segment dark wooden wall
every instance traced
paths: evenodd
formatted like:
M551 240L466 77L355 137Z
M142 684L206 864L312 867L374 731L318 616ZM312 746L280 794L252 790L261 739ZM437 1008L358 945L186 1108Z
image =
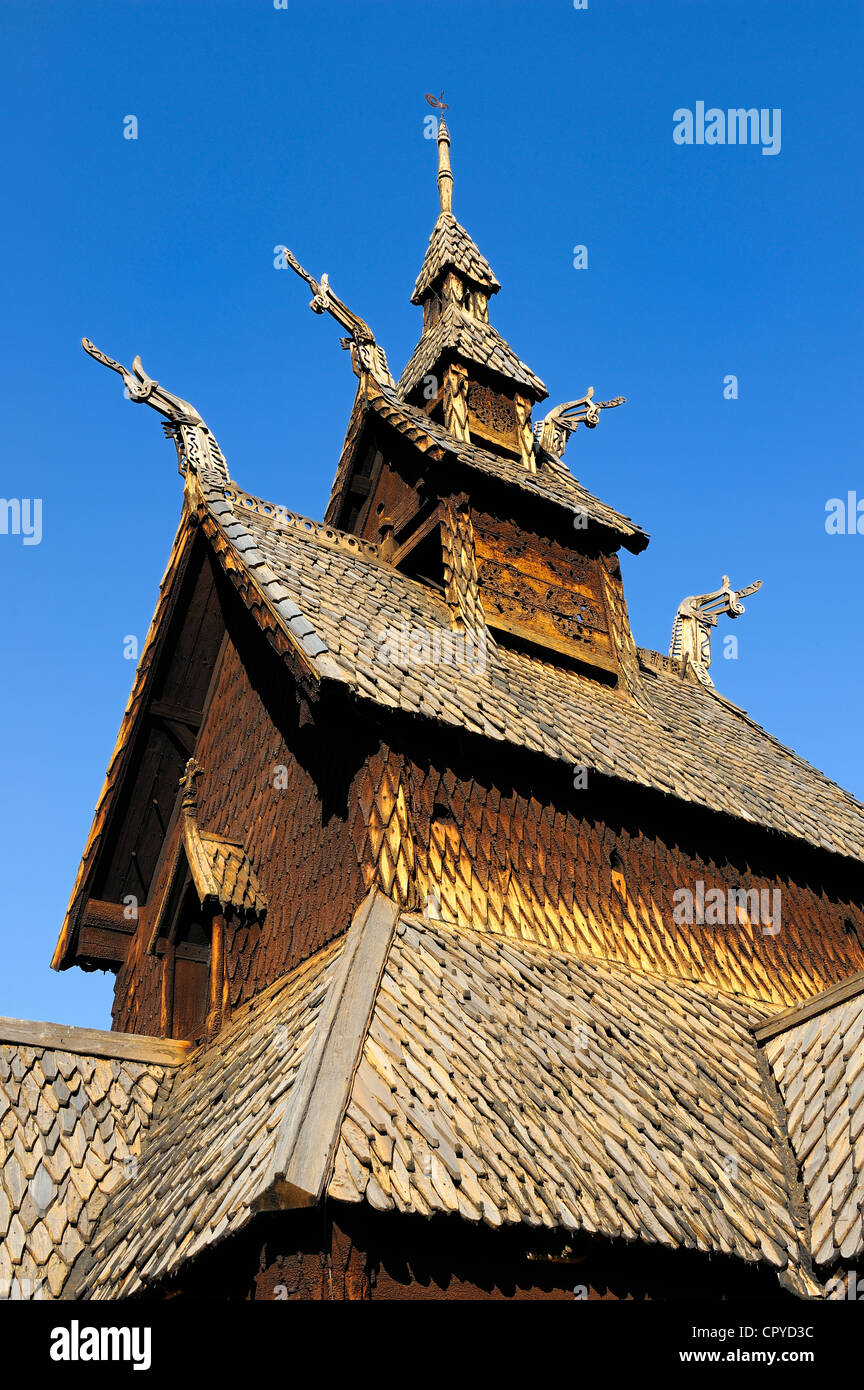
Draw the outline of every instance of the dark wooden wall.
M201 827L243 843L270 902L265 922L227 930L228 1009L244 1001L344 931L371 882L406 907L559 950L586 953L744 994L778 1008L794 1004L864 967L861 868L722 816L591 774L586 789L574 789L571 769L422 721L384 713L337 690L310 704L283 663L250 621L232 592L221 597L228 631L203 716L195 752L204 769L198 792ZM782 889L781 931L770 936L748 921L724 926L674 923L675 889L694 888L700 880L706 888ZM146 950L150 929L146 908L117 982L114 1027L127 1031L159 1032L160 965Z
M560 1236L522 1228L494 1230L446 1217L429 1218L377 1213L364 1206L329 1203L321 1210L282 1213L256 1218L245 1231L211 1249L169 1281L143 1296L230 1301L568 1301L747 1300L788 1303L791 1299L769 1267L749 1265L730 1257L578 1236L563 1241Z

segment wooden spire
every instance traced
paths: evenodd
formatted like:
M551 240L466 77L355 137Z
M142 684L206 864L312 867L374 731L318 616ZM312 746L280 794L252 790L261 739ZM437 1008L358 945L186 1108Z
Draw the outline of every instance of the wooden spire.
M443 115L439 118L437 138L438 150L438 168L437 181L441 211L445 213L452 213L452 197L453 179L450 162L450 135Z

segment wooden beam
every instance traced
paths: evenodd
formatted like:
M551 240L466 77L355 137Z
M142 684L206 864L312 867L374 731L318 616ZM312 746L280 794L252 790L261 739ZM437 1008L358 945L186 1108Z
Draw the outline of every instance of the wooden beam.
M394 551L390 562L394 568L398 567L423 539L433 532L435 528L441 524L441 508L439 504L431 514L413 530L407 538Z
M92 967L116 972L125 962L129 943L132 937L122 937L117 934L91 927L80 927L75 956L76 963L87 969Z
M587 643L583 644L563 638L546 630L537 629L493 613L487 616L487 625L491 630L499 631L528 643L542 654L545 648L584 666L598 668L617 676L620 672L619 663L613 655L597 651ZM479 599L483 600L483 588L481 584Z
M125 961L130 942L136 930L137 920L126 918L124 905L90 898L87 903L82 915L75 952L76 962L116 972Z
M79 1028L60 1024L17 1019L0 1017L0 1043L11 1043L70 1052L84 1055L176 1066L185 1061L191 1050L191 1043L143 1035Z
M754 1026L752 1030L757 1042L762 1043L825 1012L830 1009L864 992L864 970L847 979L824 990L802 1005L787 1010L764 1023Z
M350 1090L399 914L399 907L376 888L372 888L355 914L311 1040L289 1098L287 1115L277 1134L267 1192L260 1209L311 1206L321 1200L330 1171Z
M201 718L201 712L186 706L179 705L163 700L152 700L149 706L149 713L156 717L186 724L196 729L200 726Z
M122 904L89 898L82 914L82 926L127 935L135 934L136 920L125 917L125 906Z

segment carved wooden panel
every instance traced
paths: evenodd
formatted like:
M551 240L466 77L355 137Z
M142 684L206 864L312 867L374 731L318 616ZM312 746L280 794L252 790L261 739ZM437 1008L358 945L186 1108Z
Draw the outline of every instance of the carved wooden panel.
M537 642L607 670L616 671L619 665L612 641L599 559L568 550L563 545L518 528L513 522L478 513L474 519L475 549L480 596L489 626Z
M468 421L471 434L485 440L498 443L518 453L520 449L518 420L513 400L481 383L470 380L468 387Z

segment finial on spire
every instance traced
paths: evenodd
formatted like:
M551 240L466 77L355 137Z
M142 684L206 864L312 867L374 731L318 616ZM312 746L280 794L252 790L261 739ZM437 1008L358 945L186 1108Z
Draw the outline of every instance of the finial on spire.
M449 107L443 100L443 90L438 98L428 93L424 95L428 104L440 110L441 114L438 124L437 140L438 148L438 169L437 180L441 212L452 213L452 197L453 179L450 162L450 134L442 113Z

